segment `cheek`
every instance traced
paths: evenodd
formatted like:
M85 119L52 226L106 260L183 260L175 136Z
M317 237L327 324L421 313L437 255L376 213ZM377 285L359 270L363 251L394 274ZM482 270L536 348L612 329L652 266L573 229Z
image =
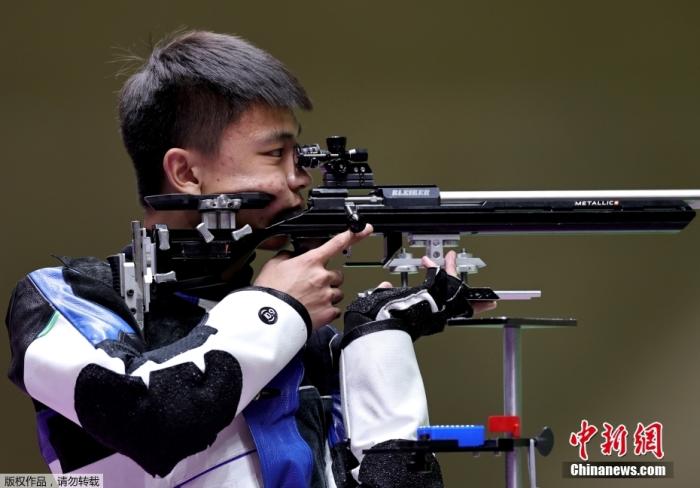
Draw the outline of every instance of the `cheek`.
M274 214L289 206L292 199L289 188L285 184L281 184L279 181L273 180L267 180L264 184L260 184L255 187L255 191L258 191L266 193L272 196L273 200L266 208L261 210L261 213L268 215Z
M202 187L203 193L207 194L230 193L234 193L242 190L240 186L241 179L232 177L229 175L222 175L220 174L206 179L202 183Z
M221 193L225 192L232 193L244 191L255 191L267 193L277 197L283 197L289 190L286 183L286 179L271 175L264 175L252 176L240 175L219 175L213 179L209 179L203 186L207 193Z
M262 190L277 196L284 194L288 190L288 186L285 178L276 175L274 176L270 176L262 180Z

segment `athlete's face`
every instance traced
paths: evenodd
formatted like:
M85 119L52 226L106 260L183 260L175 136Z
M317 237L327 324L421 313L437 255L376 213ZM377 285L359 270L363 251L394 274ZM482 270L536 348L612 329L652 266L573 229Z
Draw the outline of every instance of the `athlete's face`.
M303 206L304 200L300 194L301 190L310 185L311 180L307 171L295 165L294 148L299 130L299 125L290 109L275 108L264 105L253 105L235 122L229 125L223 132L218 153L207 160L201 167L200 180L202 194L232 193L244 191L255 191L267 193L274 197L273 201L263 209L240 210L237 219L238 226L248 224L257 229L269 225L280 212Z

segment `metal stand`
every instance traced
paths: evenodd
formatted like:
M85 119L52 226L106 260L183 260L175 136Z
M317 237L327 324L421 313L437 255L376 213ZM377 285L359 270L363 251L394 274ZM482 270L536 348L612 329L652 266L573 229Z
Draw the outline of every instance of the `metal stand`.
M505 326L503 330L503 369L504 415L511 416L520 416L522 427L522 415L521 350L521 327L509 327ZM506 486L510 488L520 488L521 473L518 448L514 450L505 454L505 466Z
M460 318L448 320L448 325L457 326L499 328L503 328L503 380L504 402L504 414L508 416L518 416L522 427L522 393L521 370L521 334L523 328L543 328L569 326L576 326L576 319L491 317L489 318ZM514 449L505 453L505 488L520 488L522 484L521 466L518 449ZM534 475L532 467L530 475L534 483Z

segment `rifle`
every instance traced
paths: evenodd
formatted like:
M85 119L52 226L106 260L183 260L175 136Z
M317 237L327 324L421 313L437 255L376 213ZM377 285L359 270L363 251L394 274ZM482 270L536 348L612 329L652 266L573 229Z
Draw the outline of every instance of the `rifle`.
M237 226L236 215L240 209L263 208L273 197L259 192L211 195L166 194L145 197L146 203L155 210L198 210L202 222L194 229L170 229L161 224L145 230L138 222L132 222L133 260L123 254L117 255L120 272L118 288L142 328L152 294L201 289L220 283L221 277L206 270L241 267L249 260L255 249L266 239L279 235L287 235L299 253L349 228L356 232L371 222L375 234L385 238L382 259L368 262L347 262L345 266L381 266L401 275L403 284L407 283L408 273L418 270L421 261L405 251L406 246L425 246L427 255L439 265L444 265L444 248L457 246L463 235L634 233L677 233L691 222L700 206L700 190L516 191L442 191L435 185L376 185L366 149L346 149L346 137L334 136L327 139L327 150L315 145L298 146L295 151L298 165L305 168L320 168L323 172L323 185L310 189L306 208L284 216L267 228L253 230L249 225ZM516 292L500 295L487 288L471 288L470 300L520 299L538 296L538 292ZM464 251L458 254L457 267L464 280L486 264Z

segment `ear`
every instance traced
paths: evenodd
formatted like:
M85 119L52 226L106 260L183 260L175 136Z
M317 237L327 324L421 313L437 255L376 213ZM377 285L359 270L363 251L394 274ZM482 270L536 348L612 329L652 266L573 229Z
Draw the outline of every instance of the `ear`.
M201 188L201 182L198 175L201 170L200 166L201 162L197 154L193 151L180 148L170 148L163 157L163 168L165 176L165 186L167 192L173 192L193 194L198 195L202 193Z

